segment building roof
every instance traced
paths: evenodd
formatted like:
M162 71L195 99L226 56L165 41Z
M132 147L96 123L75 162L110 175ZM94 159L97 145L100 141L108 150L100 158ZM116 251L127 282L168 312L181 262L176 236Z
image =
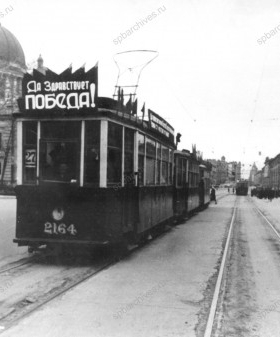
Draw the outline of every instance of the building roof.
M21 67L25 68L25 56L22 48L20 44L14 35L0 24L0 60L4 63L12 64L16 64L20 66Z

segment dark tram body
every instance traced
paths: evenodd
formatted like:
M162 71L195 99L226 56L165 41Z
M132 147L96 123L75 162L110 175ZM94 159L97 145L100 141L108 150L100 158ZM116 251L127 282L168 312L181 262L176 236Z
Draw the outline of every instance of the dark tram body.
M243 180L236 183L236 195L247 195L248 193L248 182L247 180Z
M149 121L136 117L119 101L108 98L97 97L97 87L93 97L89 75L95 76L94 69L86 73L65 73L58 75L48 71L44 75L34 70L33 75L26 74L23 80L23 96L19 101L20 113L15 114L17 125L17 159L18 185L15 189L17 200L17 217L15 242L20 246L28 245L31 251L42 245L90 245L127 242L137 242L146 237L158 226L195 210L200 209L209 203L209 174L212 166L186 151L175 151L174 130L166 121L149 109ZM92 83L97 86L97 80Z
M195 153L191 153L187 150L179 151L174 151L174 163L175 167L174 182L174 216L181 217L193 213L194 211L201 210L210 203L210 180L211 164L198 159Z

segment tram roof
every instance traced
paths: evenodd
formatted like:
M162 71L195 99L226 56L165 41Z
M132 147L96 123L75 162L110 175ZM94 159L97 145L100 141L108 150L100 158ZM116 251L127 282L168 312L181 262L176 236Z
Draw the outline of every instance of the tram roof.
M161 141L175 148L174 139L174 134L170 132L164 131L164 133L158 129L152 126L150 120L143 120L142 117L136 116L129 113L125 105L120 105L119 102L111 98L105 97L98 97L96 107L90 110L86 109L72 110L67 111L67 113L63 110L53 110L49 111L44 109L28 111L23 108L22 104L22 98L18 100L21 111L13 114L14 118L25 120L25 119L32 120L47 120L51 119L52 121L64 119L65 120L106 119L118 122L120 124L131 126L137 129L141 132ZM170 127L169 130L174 130L171 125L158 115L154 113L154 115L161 119L163 121Z

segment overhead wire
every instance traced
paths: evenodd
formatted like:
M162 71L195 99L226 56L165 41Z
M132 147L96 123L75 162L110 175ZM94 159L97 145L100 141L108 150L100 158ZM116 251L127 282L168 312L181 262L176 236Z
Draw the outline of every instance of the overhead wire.
M257 107L260 96L261 89L264 77L265 70L265 66L268 55L268 48L267 51L264 57L262 65L261 71L255 97L250 121L249 122L249 127L248 131L247 136L248 141L244 144L248 144L247 148L249 148L250 147L251 137L252 130L254 126L253 123L254 123L257 109ZM245 147L246 149L246 145L243 149L243 152L244 160L246 155Z

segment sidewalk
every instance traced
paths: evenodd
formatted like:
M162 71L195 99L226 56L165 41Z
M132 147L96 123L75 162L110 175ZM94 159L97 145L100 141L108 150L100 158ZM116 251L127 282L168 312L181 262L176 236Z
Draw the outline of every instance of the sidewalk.
M218 188L220 189L216 189L216 197L224 195L234 195L232 192L232 188L229 193L227 188Z
M260 199L256 197L250 197L251 199L255 204L264 214L272 223L278 230L280 233L280 198L275 198L270 201L267 199Z
M209 208L193 217L183 224L172 228L168 233L135 252L115 265L83 283L57 299L51 302L18 323L18 325L3 333L3 337L13 336L28 337L33 336L48 337L93 337L142 337L146 336L153 337L182 336L195 337L204 327L213 290L218 262L221 255L223 240L232 215L232 207L236 197L231 195L227 198L222 198L217 205L211 204Z

